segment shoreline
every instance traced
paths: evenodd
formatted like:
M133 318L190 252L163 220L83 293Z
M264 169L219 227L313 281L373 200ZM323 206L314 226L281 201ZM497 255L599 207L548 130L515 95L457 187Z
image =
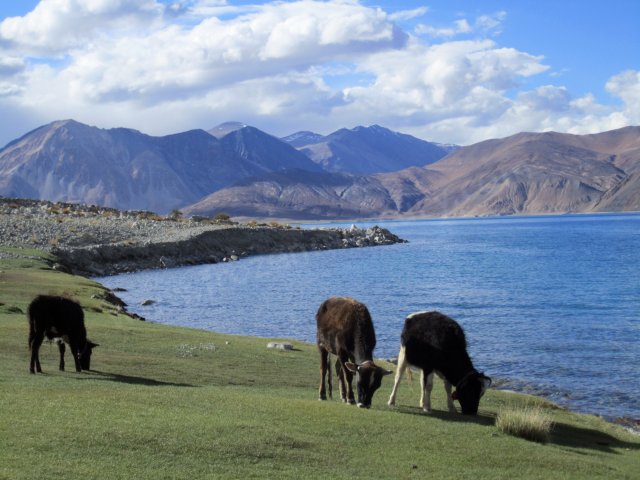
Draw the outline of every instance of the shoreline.
M184 219L177 215L162 217L151 212L133 211L121 211L109 208L57 202L0 198L0 240L2 245L19 248L33 248L46 251L60 260L53 268L85 276L105 276L135 271L231 261L252 255L380 246L406 242L387 230L376 226L365 229L355 228L302 229L274 222L269 224L253 222L243 224L227 220L217 220L199 217Z

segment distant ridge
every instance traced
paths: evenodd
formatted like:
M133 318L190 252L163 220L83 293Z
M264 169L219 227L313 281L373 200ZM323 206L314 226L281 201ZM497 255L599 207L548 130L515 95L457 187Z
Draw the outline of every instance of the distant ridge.
M395 171L412 166L423 166L436 161L447 155L448 151L436 144L424 141L409 135L398 133L377 125L366 127L359 126L352 129L340 129L324 137L308 132L300 132L285 138L304 153L312 160L323 167L326 171L362 174L370 174Z
M287 168L320 170L318 166L297 150L267 134L251 127L245 127L231 131L221 140L203 130L195 130L156 138L127 128L101 129L70 120L62 120L40 127L10 143L0 151L0 196L103 205L125 210L132 209L148 210L164 213L195 202L202 197L244 178Z
M587 135L524 132L501 139L492 139L462 148L435 144L377 126L341 129L326 136L304 131L280 139L241 122L227 122L208 131L194 130L156 138L129 128L100 129L72 120L60 120L38 128L13 141L0 150L0 192L1 196L92 204L128 210L149 210L164 214L178 208L186 214L213 215L220 212L251 217L333 219L381 217L396 218L627 211L640 211L640 126Z
M310 177L286 173L245 181L212 194L189 208L188 212L202 214L218 211L234 211L245 216L280 216L291 218L426 217L531 214L619 211L640 211L640 127L628 127L622 129L590 135L574 135L555 133L523 133L501 139L495 139L460 148L438 161L423 167L411 167L399 171L367 175L334 173Z

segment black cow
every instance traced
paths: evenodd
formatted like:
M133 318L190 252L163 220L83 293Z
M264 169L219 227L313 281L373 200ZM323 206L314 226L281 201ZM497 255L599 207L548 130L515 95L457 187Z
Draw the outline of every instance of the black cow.
M398 358L398 365L393 389L388 402L389 406L395 404L397 390L404 371L410 364L422 370L421 383L422 387L421 406L426 413L431 411L430 395L433 387L433 376L434 372L443 378L447 395L448 409L455 412L453 400L459 400L463 414L477 414L480 399L491 384L491 379L475 369L467 352L465 335L463 329L456 321L437 311L413 313L407 317L401 336L401 346ZM456 386L456 391L451 395L451 385Z
M57 296L48 296L42 295L35 298L28 307L29 333L29 347L31 351L30 368L30 373L42 372L39 359L39 350L45 336L51 340L55 338L59 346L60 356L59 370L64 370L64 364L65 342L69 344L72 352L77 372L90 369L90 364L92 349L98 345L87 339L83 311L79 304L69 299Z
M376 365L371 357L376 343L375 333L370 313L365 305L351 298L334 297L327 300L322 303L316 315L317 327L317 343L321 359L321 381L319 391L320 400L326 400L325 379L328 370L329 397L332 393L331 376L331 371L329 367L329 354L337 355L335 366L343 402L351 404L355 403L352 387L353 372L357 378L358 402L359 407L369 408L375 391L380 387L383 376L392 373Z

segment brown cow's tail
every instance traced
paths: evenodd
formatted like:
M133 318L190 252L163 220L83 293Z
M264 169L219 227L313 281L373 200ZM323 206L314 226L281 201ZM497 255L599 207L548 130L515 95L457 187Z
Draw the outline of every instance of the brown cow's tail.
M332 399L332 372L331 355L329 352L327 355L328 375L327 381L328 383L328 394L330 399Z

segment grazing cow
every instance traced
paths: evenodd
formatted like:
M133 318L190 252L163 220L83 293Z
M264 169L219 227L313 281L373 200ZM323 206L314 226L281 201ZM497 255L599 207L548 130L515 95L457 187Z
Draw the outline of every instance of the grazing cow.
M453 400L459 400L463 414L477 414L480 399L491 383L491 379L475 369L467 352L465 335L463 329L456 321L437 311L413 313L407 317L401 336L401 346L398 358L398 364L393 389L388 402L389 406L395 404L397 390L404 370L410 365L416 366L422 370L421 380L422 392L420 404L425 412L431 412L430 396L433 386L433 373L437 373L444 380L449 411L455 412ZM452 384L457 390L451 395Z
M60 353L60 360L59 369L64 371L64 364L65 342L69 344L72 352L77 372L90 369L90 364L92 349L98 345L87 339L83 311L79 304L63 297L42 295L35 298L28 307L29 331L29 347L31 351L30 373L42 372L39 357L39 350L45 336L49 339L56 339Z
M358 407L369 408L375 391L380 387L383 375L392 373L374 364L372 356L376 341L374 329L370 313L365 305L351 298L333 297L322 303L316 315L317 327L317 343L321 359L321 380L319 392L320 400L326 400L325 379L328 370L329 397L332 393L331 374L329 363L329 355L334 354L337 358L335 366L339 382L341 397L344 403L355 404L352 386L353 372L357 376Z

